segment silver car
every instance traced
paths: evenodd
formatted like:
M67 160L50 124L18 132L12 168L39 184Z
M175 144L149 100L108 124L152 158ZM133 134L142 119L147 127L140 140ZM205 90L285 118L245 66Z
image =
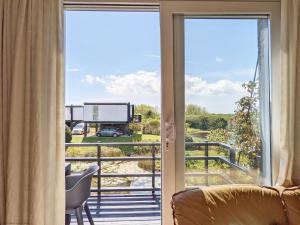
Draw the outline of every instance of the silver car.
M117 137L122 135L122 131L121 133L118 129L112 128L106 128L102 129L103 130L97 132L96 135L96 136L101 137L101 136L110 137Z
M72 130L72 134L76 135L77 134L84 134L84 123L80 123L76 125ZM89 127L87 124L87 133L89 133Z

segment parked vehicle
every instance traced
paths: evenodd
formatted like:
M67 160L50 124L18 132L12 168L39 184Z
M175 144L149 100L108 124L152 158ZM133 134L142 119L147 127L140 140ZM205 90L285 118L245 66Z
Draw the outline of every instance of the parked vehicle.
M101 137L101 136L110 137L117 137L123 135L123 134L119 129L113 128L105 128L101 130L97 132L96 131L96 136Z
M73 128L72 133L73 134L84 134L84 123L80 123L78 124ZM87 126L87 133L89 133L90 129L88 125Z

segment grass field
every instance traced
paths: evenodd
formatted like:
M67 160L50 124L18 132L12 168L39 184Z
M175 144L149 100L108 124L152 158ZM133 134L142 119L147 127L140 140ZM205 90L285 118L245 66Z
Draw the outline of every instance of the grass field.
M158 142L160 141L160 137L161 136L157 135L139 134L135 134L131 136L122 135L124 136L114 137L102 137L92 136L84 138L83 135L73 135L72 139L72 143L91 143L102 142L106 143L111 142Z
M95 143L100 142L104 143L125 142L160 142L160 136L158 135L135 134L131 136L125 136L125 135L117 137L101 137L93 136L85 137L85 139L83 135L73 135L72 139L72 143ZM102 147L103 154L116 155L114 154L125 155L134 155L147 154L149 151L149 147L140 147L124 146L122 147ZM97 147L69 147L66 151L66 156L74 156L83 157L96 156L97 151Z

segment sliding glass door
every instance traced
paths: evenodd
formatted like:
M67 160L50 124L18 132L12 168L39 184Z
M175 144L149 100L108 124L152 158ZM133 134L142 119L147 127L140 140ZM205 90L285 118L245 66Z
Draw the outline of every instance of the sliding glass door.
M200 1L162 1L155 3L142 3L135 1L122 4L118 1L84 0L66 1L66 104L66 119L74 134L72 141L66 144L66 155L71 163L73 172L96 162L102 169L94 178L92 198L88 201L92 204L92 213L99 224L155 224L172 225L173 221L170 203L173 193L193 187L237 183L271 184L271 146L279 146L277 135L279 124L275 119L279 114L277 102L272 100L278 98L279 70L280 2Z
M163 210L166 205L173 192L195 187L225 184L271 184L271 146L278 140L272 139L276 134L278 124L272 120L271 114L278 115L277 107L272 100L277 98L278 93L273 92L271 87L278 86L279 70L279 59L278 55L279 37L279 19L280 3L204 2L164 2L161 8L161 27L165 32L162 36L162 76L167 82L162 83L163 101L166 105L163 113L166 119L164 124L165 138L163 157ZM165 210L162 217L164 224L172 224L171 211Z
M184 20L184 53L185 57L184 66L184 76L185 90L184 95L185 121L185 188L198 186L239 183L249 183L262 184L263 178L270 179L270 174L265 169L270 167L264 157L270 158L270 89L269 38L269 18L260 16L241 16L237 17L233 16L204 18L186 16Z

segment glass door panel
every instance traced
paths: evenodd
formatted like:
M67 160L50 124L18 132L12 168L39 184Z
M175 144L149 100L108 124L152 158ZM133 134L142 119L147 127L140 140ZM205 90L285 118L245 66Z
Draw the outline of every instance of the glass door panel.
M239 183L263 183L264 179L269 179L270 157L270 84L269 45L269 17L233 18L198 18L184 17L184 49L185 59L184 63L185 101L185 187Z

